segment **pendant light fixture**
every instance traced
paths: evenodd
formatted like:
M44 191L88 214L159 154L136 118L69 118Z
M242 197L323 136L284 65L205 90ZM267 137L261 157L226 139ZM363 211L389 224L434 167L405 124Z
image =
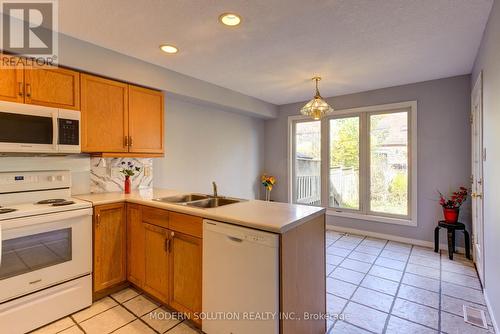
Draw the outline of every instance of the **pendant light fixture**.
M312 117L314 120L318 120L330 113L333 112L333 108L322 98L319 92L318 85L319 80L321 80L321 77L317 76L311 79L315 81L316 89L315 97L311 100L300 110L301 114Z

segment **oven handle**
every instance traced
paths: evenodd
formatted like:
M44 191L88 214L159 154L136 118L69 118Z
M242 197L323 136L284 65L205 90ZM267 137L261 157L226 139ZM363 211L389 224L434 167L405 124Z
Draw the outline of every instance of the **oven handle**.
M44 223L49 223L55 221L59 221L72 218L84 216L92 216L92 208L88 208L84 209L78 209L70 211L67 211L56 213L39 215L37 216L16 218L2 221L2 223L4 232L11 229L17 229L23 227Z
M59 137L58 130L59 132L58 119L59 115L58 111L52 113L53 132L53 142L52 142L54 150L57 150L58 146Z

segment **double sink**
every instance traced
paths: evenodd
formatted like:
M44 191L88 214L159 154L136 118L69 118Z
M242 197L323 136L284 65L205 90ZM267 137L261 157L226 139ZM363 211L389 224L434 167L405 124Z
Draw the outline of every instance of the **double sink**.
M166 197L153 199L155 201L173 204L184 205L192 207L203 208L214 208L226 205L242 202L244 200L224 197L218 197L202 194L185 194L187 195L182 195Z

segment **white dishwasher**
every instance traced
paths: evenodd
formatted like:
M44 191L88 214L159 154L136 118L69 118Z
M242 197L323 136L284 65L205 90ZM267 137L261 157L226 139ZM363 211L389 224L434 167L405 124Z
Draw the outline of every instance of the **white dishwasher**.
M203 220L203 292L202 305L203 315L202 330L208 334L279 334L279 235L210 220Z

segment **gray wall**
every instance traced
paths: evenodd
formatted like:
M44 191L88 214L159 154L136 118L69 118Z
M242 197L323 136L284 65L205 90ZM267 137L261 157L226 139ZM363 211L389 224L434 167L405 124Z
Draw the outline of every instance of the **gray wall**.
M485 275L485 294L490 303L490 314L496 319L497 327L500 322L500 285L498 284L500 276L500 254L499 250L500 234L500 221L498 210L500 203L498 192L500 185L500 175L499 171L500 159L499 145L500 141L500 2L495 0L472 73L472 84L474 83L480 71L483 71L483 112L484 122L483 135L484 145L487 151L487 158L484 164L484 240Z
M438 219L442 218L442 212L436 198L438 189L444 192L456 187L469 184L470 168L470 134L469 123L470 97L470 75L455 77L382 89L326 99L336 110L365 106L417 100L418 108L418 227L413 227L329 216L327 222L333 225L427 241L433 240L433 231ZM285 202L287 199L288 185L286 181L288 177L287 164L287 117L299 114L299 109L305 102L280 106L278 119L266 121L266 132L265 171L277 176L278 184L273 190L273 199ZM466 223L470 223L470 207L466 204L462 213L462 218Z
M165 158L154 159L154 186L159 187L207 193L212 191L211 181L216 181L221 195L249 198L257 198L260 189L259 176L262 170L264 151L264 121L256 118L223 111L213 108L178 99L167 94L166 99L165 140Z

